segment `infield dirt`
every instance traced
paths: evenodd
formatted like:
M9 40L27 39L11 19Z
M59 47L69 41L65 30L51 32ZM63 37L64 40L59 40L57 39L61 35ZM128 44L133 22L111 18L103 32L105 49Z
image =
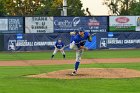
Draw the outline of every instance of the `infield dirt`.
M0 66L26 66L41 65L54 65L69 64L74 64L75 62L75 60L19 60L15 61L0 61ZM81 64L85 64L100 63L140 63L140 58L108 58L110 59L104 58L106 59L83 59L81 60Z
M71 74L73 70L69 69L63 70L47 73L40 74L38 75L33 75L27 77L40 78L49 78L66 79L70 79L87 78L131 78L140 77L140 71L135 70L131 69L121 68L81 68L78 70L78 74L75 76L71 76ZM74 64L75 62L75 60L19 60L15 61L0 61L0 66L28 66L45 65L55 65L70 64ZM140 62L140 58L113 58L109 59L82 59L81 64L85 64L100 63L135 63Z
M49 78L64 79L73 79L88 78L133 78L140 77L140 71L135 70L131 69L121 68L81 68L78 70L78 74L76 76L72 76L71 73L73 70L70 69L57 71L53 72L40 74L36 75L31 75L27 77L40 78Z

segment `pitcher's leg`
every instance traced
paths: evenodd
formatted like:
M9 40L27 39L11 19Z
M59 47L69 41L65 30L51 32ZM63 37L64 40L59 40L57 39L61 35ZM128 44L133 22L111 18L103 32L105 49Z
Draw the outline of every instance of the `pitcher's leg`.
M81 48L80 50L76 50L76 56L75 69L73 73L72 74L72 75L76 75L78 69L80 64L81 58L83 51Z

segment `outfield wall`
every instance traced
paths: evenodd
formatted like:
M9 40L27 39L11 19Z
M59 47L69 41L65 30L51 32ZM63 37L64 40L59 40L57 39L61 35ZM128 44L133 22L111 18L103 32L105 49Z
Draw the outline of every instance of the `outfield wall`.
M4 34L11 33L9 34L22 33L38 33L68 33L72 31L76 31L81 27L82 27L88 32L97 32L95 33L104 32L136 32L140 31L140 16L96 16L78 17L45 17L41 16L39 17L0 17L0 34Z
M81 17L46 17L41 16L39 17L0 17L0 33L4 34L11 33L68 33L72 31L76 31L81 27L82 27L88 32L106 32L108 31L109 23L109 17L107 16L99 16Z
M59 39L57 38L62 38L63 41L65 45L69 45L71 36L69 35L71 34L65 33L53 33L51 34L5 34L4 37L4 50L7 51L34 51L53 50L54 48L55 42ZM96 49L96 37L93 37L93 42L89 43L90 42L86 42L86 47L88 47L90 49ZM66 47L65 50L69 50L69 47Z
M95 33L97 35L93 36L93 40L90 44L90 42L86 42L86 47L87 47L92 50L93 49L116 49L125 48L123 49L130 48L140 48L140 42L139 44L140 34L140 16L99 16L79 17L45 17L41 16L39 17L0 17L0 51L4 50L5 51L12 51L10 50L19 51L34 51L53 50L54 48L53 46L56 40L61 37L65 44L65 45L69 45L70 37L69 32L74 31L78 31L79 28L82 27L84 28L86 32ZM67 51L70 48L66 48Z
M52 50L54 49L54 45L58 38L62 38L63 42L64 40L65 45L68 45L70 41L70 37L72 37L67 33L53 33L51 34L5 34L4 37L4 50L7 51L35 51ZM85 46L92 50L93 49L119 49L140 48L140 33L138 32L106 32L102 33L98 33L94 36L93 37L93 41L91 42L86 42ZM67 47L66 50L69 50L69 47Z
M0 51L3 51L4 49L4 35L0 35Z

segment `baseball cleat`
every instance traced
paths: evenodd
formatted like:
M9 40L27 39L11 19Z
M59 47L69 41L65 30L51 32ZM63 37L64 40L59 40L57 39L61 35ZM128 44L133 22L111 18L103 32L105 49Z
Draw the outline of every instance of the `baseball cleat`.
M73 71L72 74L74 76L78 75L77 74L76 71Z

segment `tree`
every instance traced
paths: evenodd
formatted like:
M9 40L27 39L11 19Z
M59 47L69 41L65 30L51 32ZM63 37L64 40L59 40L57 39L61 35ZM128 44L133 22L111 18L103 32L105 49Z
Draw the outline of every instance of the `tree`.
M4 1L4 8L7 13L7 15L14 16L37 16L35 15L44 16L59 16L61 15L62 5L62 1L64 0L5 0L1 0ZM84 14L84 10L82 8L82 4L80 0L68 0L68 15L71 16L82 16L86 15Z
M49 3L49 5L46 5L44 2L45 7L44 7L40 10L37 11L36 14L40 14L41 13L42 15L45 10L47 13L46 15L51 16L60 16L61 15L61 11L63 7L63 0L52 0L54 1L50 0ZM83 6L80 0L69 0L67 1L68 5L68 16L85 16L84 11L84 9L82 9Z
M3 0L0 0L0 16L2 16L6 15L5 9L4 8L4 4Z
M82 9L83 5L80 0L68 0L68 7L69 5L68 14L70 16L85 16L84 11L86 10Z
M136 3L132 3L130 9L129 8L130 14L131 15L140 15L140 2L134 2Z
M104 4L108 6L110 10L111 14L118 15L131 15L130 11L131 9L131 11L137 7L138 8L137 6L132 6L139 2L136 1L138 0L104 0Z
M24 15L28 16L33 15L36 10L40 7L41 7L41 5L40 0L5 0L4 5L5 10L6 8L7 15L16 16L24 16Z

